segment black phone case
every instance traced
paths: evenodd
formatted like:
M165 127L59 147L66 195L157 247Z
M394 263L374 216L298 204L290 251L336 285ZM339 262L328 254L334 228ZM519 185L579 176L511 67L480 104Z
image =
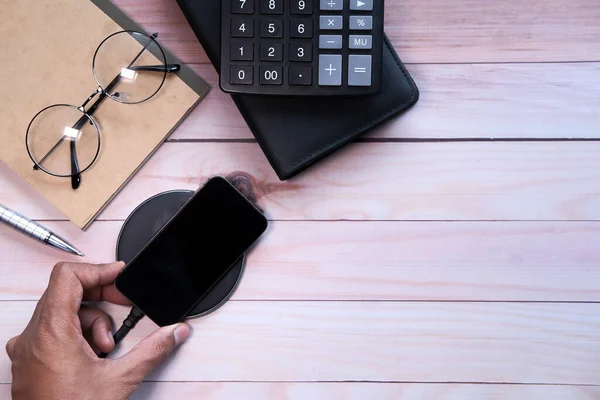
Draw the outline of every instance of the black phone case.
M220 180L226 183L231 189L239 194L240 198L256 211L264 225L260 227L261 231L253 243L248 246L249 249L264 233L268 226L268 221L259 208L247 198L230 182L225 178L221 176L213 176L197 191L188 198L184 203L151 237L121 271L115 280L114 284L117 290L127 298L135 306L139 309L150 319L159 326L164 326L183 321L186 317L204 297L210 293L220 280L224 278L227 274L236 264L239 259L234 261L211 285L198 300L180 315L175 318L171 315L162 319L160 313L166 314L166 309L170 307L166 304L157 304L156 302L161 300L160 296L156 295L157 291L152 289L152 284L144 283L139 280L139 276L130 277L126 276L131 274L132 264L142 258L147 249L159 238L172 222L176 220L203 190L209 185L216 180ZM136 287L139 289L142 283L144 292L141 296L141 303L139 302L140 298L140 292L132 293L131 288ZM171 244L168 248L172 251L174 247ZM247 249L242 252L241 257L245 255ZM181 264L175 264L174 265L181 266Z
M234 101L281 181L290 178L327 155L394 116L406 110L416 103L419 97L419 92L413 80L398 57L387 37L384 34L382 69L382 88L377 94L358 97L300 97L241 95L231 95ZM176 0L216 70L220 70L220 45L221 29L220 0Z

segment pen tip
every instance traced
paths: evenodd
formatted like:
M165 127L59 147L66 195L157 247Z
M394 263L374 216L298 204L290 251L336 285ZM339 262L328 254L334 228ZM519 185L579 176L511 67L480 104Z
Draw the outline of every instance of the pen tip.
M68 243L58 236L52 233L48 239L46 243L47 244L60 250L83 257L84 257L84 254L73 246Z

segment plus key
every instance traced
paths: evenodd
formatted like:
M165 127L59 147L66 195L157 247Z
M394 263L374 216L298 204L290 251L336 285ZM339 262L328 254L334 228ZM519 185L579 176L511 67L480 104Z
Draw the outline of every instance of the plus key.
M318 84L321 86L341 86L342 82L342 55L319 55L319 69Z

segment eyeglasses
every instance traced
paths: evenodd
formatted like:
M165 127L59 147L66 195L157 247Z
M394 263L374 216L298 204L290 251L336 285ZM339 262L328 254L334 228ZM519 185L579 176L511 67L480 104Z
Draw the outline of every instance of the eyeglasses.
M100 152L100 127L92 115L107 97L117 102L125 104L137 104L147 101L156 95L163 86L167 73L179 71L180 64L167 64L165 53L156 40L158 34L148 35L136 31L126 30L112 34L102 41L94 53L92 71L98 87L79 107L66 104L57 104L46 107L37 113L28 125L26 136L26 145L29 156L34 163L34 168L56 177L71 177L71 187L76 190L80 185L82 173L89 169L95 162Z

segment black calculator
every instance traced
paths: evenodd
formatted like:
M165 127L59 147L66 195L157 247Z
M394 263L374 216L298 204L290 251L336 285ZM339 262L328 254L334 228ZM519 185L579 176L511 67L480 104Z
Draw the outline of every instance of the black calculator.
M225 92L235 93L296 96L365 95L378 92L381 85L381 70L383 47L384 0L222 0L221 11L222 15L220 85Z

